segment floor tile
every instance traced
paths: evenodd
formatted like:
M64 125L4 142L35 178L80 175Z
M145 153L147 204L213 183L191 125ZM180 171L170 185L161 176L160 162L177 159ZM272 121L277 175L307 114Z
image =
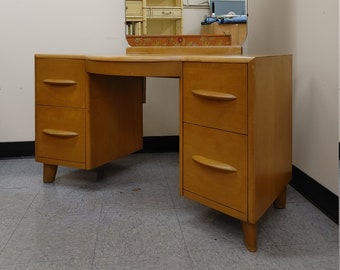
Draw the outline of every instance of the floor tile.
M264 246L261 250L255 253L249 252L245 249L240 247L227 248L223 247L215 247L214 249L210 247L201 247L196 249L190 250L190 254L193 262L193 269L202 270L210 269L213 270L261 270L296 270L286 265L285 266L279 261L273 259L279 251L275 247L271 246Z
M306 270L339 270L339 248L338 243L316 243L312 245L309 244L305 245L285 245L277 246L279 251L276 258L277 258L283 263L281 264L290 265L293 269Z
M180 252L169 252L164 254L152 255L154 256L145 254L137 255L115 257L103 258L98 258L94 260L93 269L100 270L129 270L133 269L144 270L192 270L191 262L188 256Z
M0 189L0 216L3 218L7 217L8 218L20 218L24 216L29 207L33 201L38 192L39 191L35 191L24 189Z
M100 214L102 203L104 189L98 188L98 185L94 183L88 183L84 180L82 184L74 183L68 177L69 183L60 182L53 184L47 184L42 187L27 212L25 216L56 216L71 215L96 214Z
M78 259L65 259L63 260L58 261L42 262L34 262L30 263L18 264L6 265L0 266L0 270L92 270L92 259L90 260Z
M143 255L152 256L160 254L179 252L185 253L185 245L175 211L173 210L138 209L126 209L122 211L105 212L100 224L96 249L96 258L103 257Z
M63 260L69 260L75 258L89 259L93 258L98 224L98 216L85 215L83 216L53 217L40 217L24 218L21 222L0 254L0 265L25 264L36 262L47 262Z
M40 188L41 184L41 180L42 164L38 163L32 158L27 158L23 159L18 159L0 160L0 170L1 174L0 181L0 189L28 189L32 188L36 189Z
M216 248L220 248L241 247L245 249L241 221L238 220L206 207L200 207L202 208L177 209L179 219L185 240L189 250L204 247L214 250ZM258 225L258 244L259 248L267 244L272 244L271 239L266 236L261 225Z
M14 232L21 219L22 218L10 218L0 217L0 253L7 243Z
M137 269L204 270L209 269L226 270L308 270L324 269L334 270L339 268L339 255L338 226L292 187L287 187L287 205L285 209L275 209L272 205L258 222L258 252L249 252L244 246L241 222L235 219L179 195L179 153L138 153L121 158L93 170L88 171L59 166L55 183L42 183L42 164L35 162L33 158L23 159L0 160L0 270L64 270Z
M310 203L287 203L286 209L270 209L264 217L265 226L263 228L268 236L269 236L276 245L284 245L311 244L323 242L338 242L338 226Z
M121 161L115 162L112 163L105 168L106 172L106 175L111 175L106 179L107 183L104 196L104 210L114 209L127 207L130 208L150 208L167 209L174 208L168 185L161 170L154 165L157 164L157 160L138 160L138 157L136 167L132 164L127 163L128 159L121 159L126 162L122 165ZM137 158L140 154L136 154ZM124 165L126 169L124 171Z

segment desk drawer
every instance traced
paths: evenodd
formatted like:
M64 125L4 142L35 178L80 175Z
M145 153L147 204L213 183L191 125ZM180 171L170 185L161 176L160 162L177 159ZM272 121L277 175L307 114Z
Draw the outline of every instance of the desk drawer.
M184 122L192 123L245 134L247 133L247 66L243 64L209 63L184 63L183 90L183 118Z
M85 110L77 109L43 106L36 106L36 155L40 157L68 161L84 163L85 161Z
M36 73L36 104L59 106L63 106L81 108L85 108L85 90L87 86L87 74L85 71L85 65L84 60L74 59L61 59L63 58L55 59L51 58L47 59L41 58L37 58L35 63Z
M190 124L184 124L183 135L183 188L185 190L238 211L246 213L247 207L247 136L199 126Z
M182 9L180 8L177 9L173 8L150 8L150 9L147 14L148 18L153 19L178 19L182 18Z

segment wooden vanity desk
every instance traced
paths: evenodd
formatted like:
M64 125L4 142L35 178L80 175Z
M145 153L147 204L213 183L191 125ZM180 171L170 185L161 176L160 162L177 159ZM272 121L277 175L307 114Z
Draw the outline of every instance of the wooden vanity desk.
M279 208L285 208L286 187L291 179L292 160L291 156L292 134L292 60L290 55L256 56L245 56L237 53L237 48L231 48L229 52L194 55L189 49L165 54L155 54L152 48L137 51L131 48L127 55L119 56L35 55L36 97L36 161L44 163L43 182L54 182L58 165L86 169L91 169L109 162L117 158L134 152L142 148L142 105L145 100L145 77L166 77L179 78L180 90L180 194L242 221L242 226L247 250L256 251L256 225L259 219L273 203Z

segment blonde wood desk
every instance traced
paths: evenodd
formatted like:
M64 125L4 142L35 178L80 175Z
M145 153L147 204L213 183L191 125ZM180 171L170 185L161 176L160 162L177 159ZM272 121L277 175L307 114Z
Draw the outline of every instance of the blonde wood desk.
M44 163L43 182L53 182L59 165L87 169L91 169L138 150L142 148L142 104L145 100L145 77L179 77L180 92L180 194L240 220L242 224L246 247L251 251L256 251L257 222L273 203L280 208L285 208L286 187L291 179L292 85L291 56L211 56L179 55L175 56L131 55L114 57L63 55L35 55L36 89L36 161Z

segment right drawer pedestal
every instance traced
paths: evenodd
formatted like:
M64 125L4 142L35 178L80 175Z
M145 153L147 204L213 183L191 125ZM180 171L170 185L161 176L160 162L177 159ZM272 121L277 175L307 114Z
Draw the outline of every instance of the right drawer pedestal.
M255 57L249 61L244 62L235 60L231 63L210 61L202 62L184 62L183 67L181 106L182 110L181 133L181 191L183 195L207 206L241 220L246 246L250 251L256 251L257 221L276 200L276 207L285 208L285 189L291 178L292 161L291 156L292 111L291 104L291 56L269 56L267 57Z

